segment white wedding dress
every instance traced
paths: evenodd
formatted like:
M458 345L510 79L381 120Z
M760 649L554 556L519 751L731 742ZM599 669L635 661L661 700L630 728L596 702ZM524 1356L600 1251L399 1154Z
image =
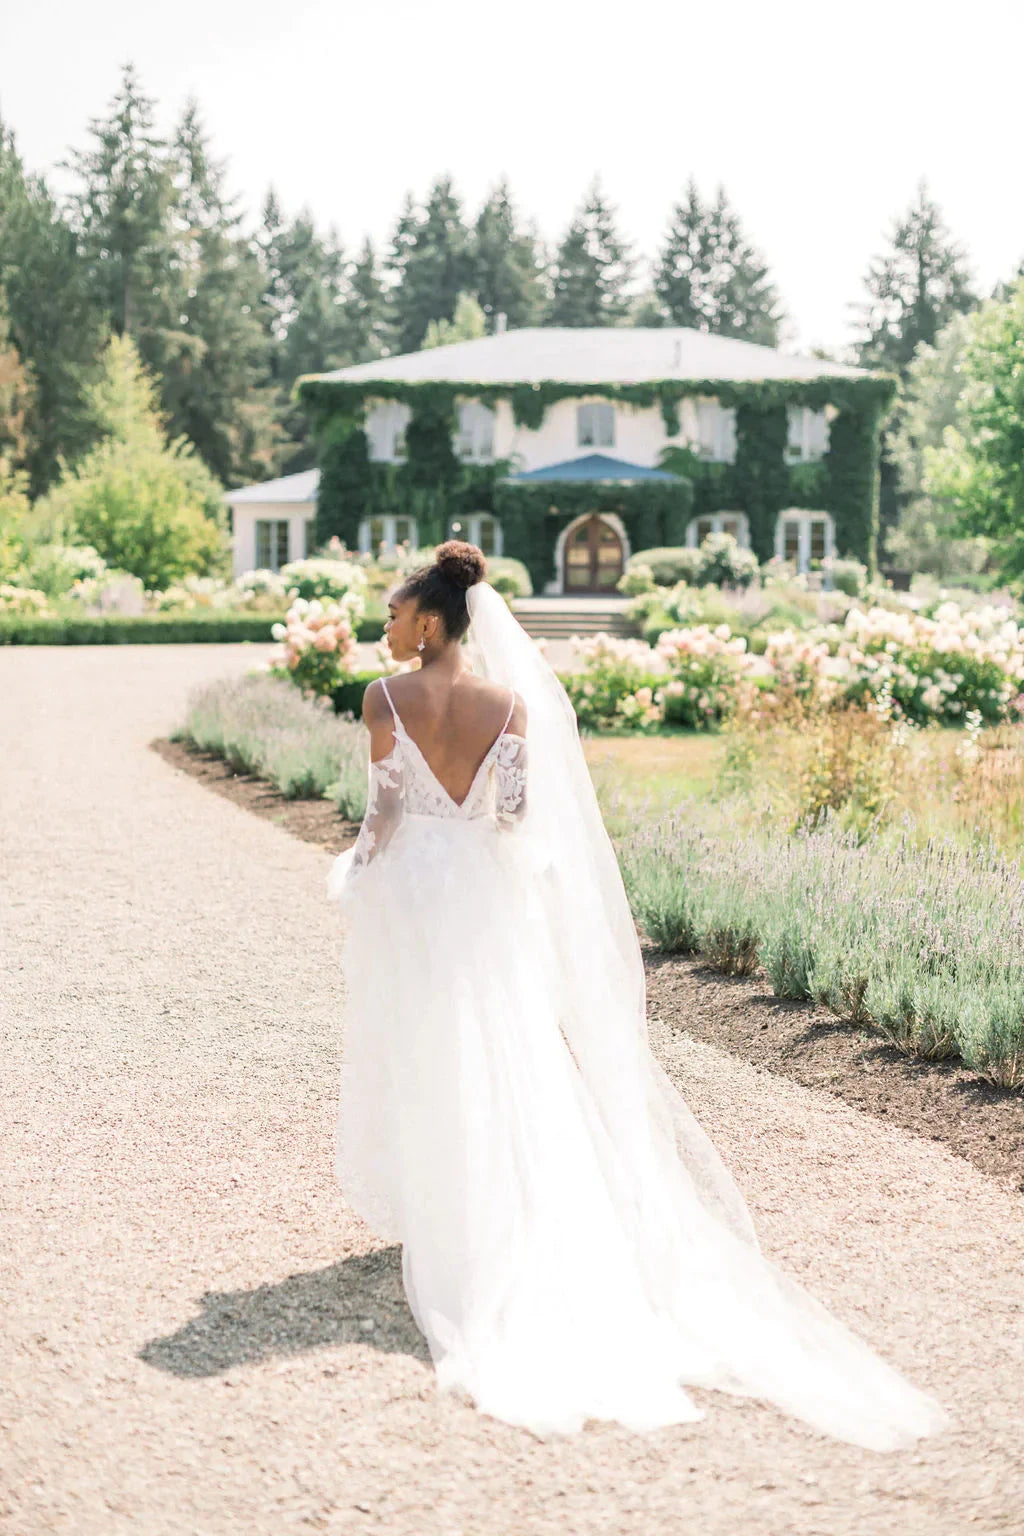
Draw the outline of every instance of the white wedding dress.
M402 1244L403 1280L412 1314L427 1340L440 1388L466 1391L481 1411L543 1435L578 1431L588 1418L615 1420L637 1431L704 1418L685 1388L690 1385L763 1399L833 1436L881 1451L906 1446L949 1423L941 1404L911 1384L762 1254L741 1190L648 1047L642 955L563 689L494 590L483 584L469 590L473 668L517 691L527 707L526 739L501 731L461 805L444 791L392 705L394 744L386 759L371 764L369 803L358 841L331 867L327 891L343 914L347 1007L338 1130L337 1174L346 1200L380 1236Z

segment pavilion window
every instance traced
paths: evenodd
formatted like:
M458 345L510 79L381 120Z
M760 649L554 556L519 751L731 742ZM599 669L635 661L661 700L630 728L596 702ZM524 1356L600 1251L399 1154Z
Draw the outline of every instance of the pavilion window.
M256 564L258 568L276 571L289 562L289 520L257 519L255 523L256 547Z

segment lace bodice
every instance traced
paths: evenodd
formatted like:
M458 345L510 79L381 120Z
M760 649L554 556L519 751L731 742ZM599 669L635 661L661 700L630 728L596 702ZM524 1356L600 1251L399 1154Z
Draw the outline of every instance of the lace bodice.
M348 880L355 876L388 845L405 815L465 821L488 819L500 830L511 831L520 825L526 812L527 740L506 730L516 702L514 693L503 728L481 762L466 797L460 802L453 800L434 775L417 744L409 737L383 680L382 685L393 715L394 747L385 758L370 762L367 806L360 832L344 871Z

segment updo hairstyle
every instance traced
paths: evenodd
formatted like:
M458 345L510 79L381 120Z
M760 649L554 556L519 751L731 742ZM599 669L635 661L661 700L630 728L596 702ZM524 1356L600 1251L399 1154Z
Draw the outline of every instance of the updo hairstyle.
M479 547L460 540L450 540L438 546L433 564L423 566L412 572L400 588L400 598L415 597L419 611L436 613L441 617L447 638L451 640L461 639L469 627L469 615L466 598L467 589L483 580L486 570L486 559Z

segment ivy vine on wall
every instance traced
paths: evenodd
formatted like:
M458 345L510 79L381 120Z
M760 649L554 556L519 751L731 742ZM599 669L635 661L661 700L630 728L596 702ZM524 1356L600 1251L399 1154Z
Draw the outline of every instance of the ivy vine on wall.
M606 489L619 498L642 547L683 541L688 517L718 510L746 510L754 552L763 560L773 555L776 514L786 506L810 506L833 514L838 548L876 568L879 430L896 394L896 379L886 374L770 380L668 379L632 384L545 381L538 384L300 378L294 394L311 416L322 474L317 517L318 538L335 533L354 546L361 518L391 511L419 517L422 539L442 537L452 519L470 511L495 511L504 520L506 547L525 560L536 583L548 580L553 547L565 505L603 511ZM504 483L511 467L504 462L484 467L460 465L452 444L458 401L471 398L491 407L508 401L518 427L539 430L549 409L560 400L595 396L635 409L660 408L668 436L679 434L679 404L689 397L717 398L722 406L736 409L737 446L734 464L706 463L684 448L667 448L662 465L688 485L685 493L666 499L664 482L612 488L586 483L558 487L558 515L537 522L535 506L552 504L552 485L526 488ZM405 464L387 465L369 461L364 427L366 403L370 400L405 402L410 408ZM828 452L822 465L787 465L787 406L834 407ZM641 527L662 530L648 539Z

